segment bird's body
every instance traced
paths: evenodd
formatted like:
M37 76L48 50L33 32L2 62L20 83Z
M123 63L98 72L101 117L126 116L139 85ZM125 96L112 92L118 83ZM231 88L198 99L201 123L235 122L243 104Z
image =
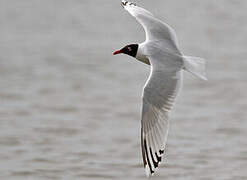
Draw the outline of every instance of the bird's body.
M172 108L178 93L181 88L183 79L183 71L186 70L199 77L202 79L206 79L205 74L205 65L203 59L195 57L184 56L178 48L178 41L174 30L170 26L156 18L148 11L140 7L133 3L125 1L122 1L122 5L144 28L146 36L146 40L140 44L134 44L128 45L114 53L113 55L123 53L129 55L146 64L151 65L151 71L148 79L145 84L143 91L143 96L141 136L141 141L143 161L147 176L154 173L161 161L161 159L165 152L165 148L168 134L169 124L169 114Z

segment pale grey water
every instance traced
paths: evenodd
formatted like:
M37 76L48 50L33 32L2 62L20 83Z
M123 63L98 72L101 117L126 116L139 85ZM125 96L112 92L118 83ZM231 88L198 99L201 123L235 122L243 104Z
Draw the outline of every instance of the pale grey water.
M126 56L112 56L111 52L127 44L144 40L143 30L129 14L122 9L118 0L93 1L87 0L49 0L0 0L0 136L0 179L53 179L81 179L85 180L120 179L140 180L145 178L140 149L140 121L141 91L149 72L148 67ZM185 72L184 87L171 117L171 125L168 143L168 153L156 176L151 179L182 180L247 180L247 92L247 22L247 1L207 0L202 1L192 0L183 1L173 0L146 1L137 2L174 27L178 35L180 46L185 54L204 57L207 61L208 82L204 82Z

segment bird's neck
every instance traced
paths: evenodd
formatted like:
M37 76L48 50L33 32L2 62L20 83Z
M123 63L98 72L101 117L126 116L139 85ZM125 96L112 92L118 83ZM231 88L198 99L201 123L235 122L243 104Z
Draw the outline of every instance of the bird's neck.
M139 44L138 47L137 51L136 56L135 58L140 61L148 65L150 65L150 61L149 60L146 56L145 54L144 56L144 50L142 49L144 49L142 44Z

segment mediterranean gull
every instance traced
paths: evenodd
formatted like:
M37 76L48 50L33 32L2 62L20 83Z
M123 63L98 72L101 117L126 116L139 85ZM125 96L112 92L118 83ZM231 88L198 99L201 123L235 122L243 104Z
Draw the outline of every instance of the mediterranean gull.
M169 25L154 17L152 13L138 6L134 3L126 1L122 1L121 5L141 24L145 31L146 37L145 43L137 44L131 44L113 53L114 55L122 53L129 55L146 64L151 65L151 71L148 80L147 80L143 90L143 100L141 126L141 143L143 162L147 177L154 174L165 152L165 148L167 140L169 125L169 115L178 93L182 85L183 77L183 70L188 71L203 80L207 80L205 73L205 62L202 58L196 57L184 56L178 47L178 41L174 30Z

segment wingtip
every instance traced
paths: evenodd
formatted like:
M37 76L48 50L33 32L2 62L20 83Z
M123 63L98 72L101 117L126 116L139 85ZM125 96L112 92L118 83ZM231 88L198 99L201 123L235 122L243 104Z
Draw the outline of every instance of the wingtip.
M148 166L146 164L145 169L146 177L149 178L150 176L150 172Z
M128 2L129 1L122 0L121 3L122 7L126 6L126 5Z
M128 5L129 6L137 6L135 3L126 1L127 0L122 0L121 3L122 7L124 7Z
M154 172L150 172L150 170L147 164L145 167L145 173L147 178L149 178L154 175ZM158 168L155 168L156 171Z

